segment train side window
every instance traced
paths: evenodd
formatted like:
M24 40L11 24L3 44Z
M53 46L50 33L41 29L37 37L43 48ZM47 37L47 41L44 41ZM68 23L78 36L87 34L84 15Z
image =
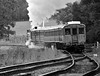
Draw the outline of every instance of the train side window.
M56 29L55 34L55 36L58 36L58 31Z
M44 36L46 36L46 30L44 33Z
M84 34L84 28L79 28L79 34Z
M70 35L71 31L70 33L70 28L66 28L68 29L65 29L65 35Z
M77 35L77 28L72 28L72 33L73 35Z
M34 35L37 36L37 32L35 31L34 30Z
M49 35L51 36L51 30Z
M43 31L40 31L40 35L43 35Z
M55 34L54 29L52 32L52 36L56 35Z

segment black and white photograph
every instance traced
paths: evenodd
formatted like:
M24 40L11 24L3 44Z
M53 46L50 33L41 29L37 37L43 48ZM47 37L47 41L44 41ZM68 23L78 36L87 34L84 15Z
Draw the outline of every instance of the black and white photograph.
M100 0L0 0L0 76L100 76Z

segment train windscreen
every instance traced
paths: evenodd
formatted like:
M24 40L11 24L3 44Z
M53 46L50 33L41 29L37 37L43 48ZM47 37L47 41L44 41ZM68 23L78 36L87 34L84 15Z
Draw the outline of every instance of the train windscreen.
M72 28L72 33L73 35L77 35L77 28Z
M65 35L70 35L71 34L70 29L71 28L66 28L65 31Z
M79 34L84 34L84 28L79 28Z

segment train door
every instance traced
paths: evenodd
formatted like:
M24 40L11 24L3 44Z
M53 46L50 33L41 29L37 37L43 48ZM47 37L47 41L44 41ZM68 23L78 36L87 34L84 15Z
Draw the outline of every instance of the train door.
M77 28L72 28L72 43L78 43L78 39Z
M86 37L85 34L86 36L85 32L85 28L84 27L80 27L79 29L78 42L80 43L84 43L86 39Z

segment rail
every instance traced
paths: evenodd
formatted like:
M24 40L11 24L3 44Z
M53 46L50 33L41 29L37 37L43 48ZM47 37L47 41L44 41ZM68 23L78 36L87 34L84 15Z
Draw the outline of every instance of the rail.
M7 74L7 76L20 73L24 73L28 72L33 71L42 67L45 67L50 66L55 64L56 65L61 63L70 62L71 62L69 58L71 57L69 56L67 57L54 60L45 61L32 63L20 65L11 66L3 68L0 69L0 76L5 75L6 76Z
M68 67L57 71L48 72L48 73L42 74L38 76L55 76L55 75L63 74L63 73L66 73L67 70L71 69L74 65L76 61L79 61L79 60L85 59L87 57L84 55L80 57L80 55L77 55L75 56L75 55L72 55L74 61L74 63ZM77 57L76 59L75 57ZM80 58L79 57L80 57Z
M97 72L100 67L99 63L95 60L90 58L88 55L87 58L88 58L95 63L97 67L94 69L83 74L83 76L93 76L97 74L96 72Z

